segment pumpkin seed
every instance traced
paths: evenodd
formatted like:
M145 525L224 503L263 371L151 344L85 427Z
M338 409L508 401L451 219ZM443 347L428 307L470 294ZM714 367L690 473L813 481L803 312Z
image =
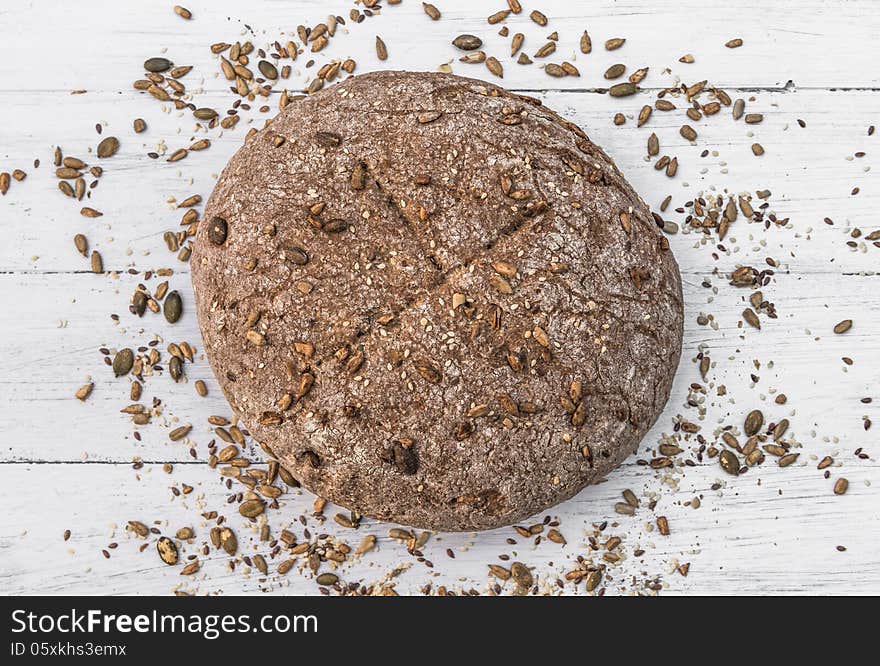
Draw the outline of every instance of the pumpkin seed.
M260 72L264 77L273 81L278 79L278 71L275 65L265 60L261 60L258 64L258 68Z
M756 409L749 412L746 417L744 423L744 433L750 437L757 434L763 426L764 420L764 416L762 412Z
M462 50L466 51L470 51L478 49L482 46L483 42L479 37L469 34L462 34L455 38L452 42L453 45Z
M239 505L239 513L243 516L249 518L254 518L264 513L266 502L260 499L250 499L243 502Z
M153 73L160 73L168 70L174 65L171 61L162 57L154 57L146 60L143 66L146 71Z
M332 573L324 573L316 576L316 581L318 585L327 586L336 584L339 580L338 576Z
M202 107L203 108L198 108L192 113L196 118L202 120L209 121L218 116L216 111L212 108Z
M119 148L119 142L117 138L111 136L102 140L97 147L97 154L99 158L109 158L116 154Z
M725 449L719 454L719 461L722 468L726 472L732 475L736 476L739 474L740 464L737 456L730 451Z
M179 293L175 290L168 293L164 301L163 310L165 318L169 323L174 324L180 319L182 312L182 300Z
M134 354L131 348L125 348L118 351L113 359L112 366L115 376L119 377L128 374L132 369L134 361Z
M162 536L157 543L157 549L161 560L168 565L176 565L178 562L179 556L176 544L169 538Z

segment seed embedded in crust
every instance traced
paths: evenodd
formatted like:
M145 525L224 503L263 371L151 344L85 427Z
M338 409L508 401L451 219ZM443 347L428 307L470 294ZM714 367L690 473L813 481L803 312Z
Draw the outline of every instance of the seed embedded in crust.
M411 440L402 440L398 439L393 441L390 446L382 450L379 456L382 461L391 465L402 474L407 475L412 475L416 473L418 469L418 460Z
M228 227L227 221L223 218L218 216L212 218L208 231L209 240L216 246L221 246L227 241Z

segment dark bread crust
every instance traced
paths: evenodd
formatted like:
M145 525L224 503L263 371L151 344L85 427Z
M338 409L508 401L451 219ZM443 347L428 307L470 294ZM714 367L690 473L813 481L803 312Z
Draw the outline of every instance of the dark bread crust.
M378 72L352 78L291 105L240 149L224 170L207 205L191 259L197 310L208 357L228 400L254 434L309 490L364 515L421 527L451 530L485 529L516 522L568 498L613 469L632 453L664 407L680 356L683 318L680 276L673 255L648 210L611 161L581 130L535 101L484 82L436 73ZM208 238L214 216L227 220L226 240Z

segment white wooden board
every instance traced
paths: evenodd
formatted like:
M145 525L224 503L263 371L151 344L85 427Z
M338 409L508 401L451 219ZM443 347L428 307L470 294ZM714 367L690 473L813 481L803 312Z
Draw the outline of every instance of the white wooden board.
M531 545L508 528L478 535L436 535L424 549L435 570L418 563L395 580L399 593L416 593L428 581L455 589L487 590L486 566L504 552L533 566L554 593L583 591L551 584L585 549L585 530L607 519L608 533L623 537L624 562L608 570L607 593L645 591L644 582L660 576L666 594L851 594L880 592L880 493L877 488L876 429L864 430L864 418L878 422L880 363L880 250L863 239L880 225L875 149L880 135L868 136L867 127L880 123L880 78L875 65L880 17L873 2L571 2L543 0L551 24L541 29L524 14L507 19L511 32L523 31L531 54L553 29L560 33L558 56L575 62L583 76L558 80L502 56L506 87L531 93L581 126L608 151L652 208L672 194L666 220L685 222L673 209L703 192L772 190L768 209L791 219L787 227L767 229L739 218L721 251L696 232L669 236L683 273L686 307L684 353L670 403L634 457L606 481L552 510L568 543ZM258 551L226 501L228 491L207 464L208 414L226 414L225 403L200 352L180 385L163 375L148 379L143 398L162 397L164 414L136 431L120 409L129 403L126 379L114 379L97 349L141 345L153 338L202 346L192 311L173 327L155 314L138 319L127 311L129 295L148 269L174 268L170 283L191 304L188 267L166 249L161 236L181 219L173 200L210 192L214 179L248 129L276 112L278 95L269 96L269 113L250 112L234 131L208 131L213 147L175 164L145 156L149 151L182 147L202 136L191 117L132 89L145 57L162 54L196 69L184 80L198 105L227 109L231 99L208 44L250 38L260 46L335 13L347 17L351 2L188 2L194 21L179 20L165 1L120 3L10 0L0 7L0 171L24 168L29 177L0 199L0 344L0 483L9 509L0 529L4 593L166 594L178 585L197 593L317 593L310 576L292 572L279 585L229 569L229 558L212 555L195 578L184 579L123 530L126 520L159 521L163 532L191 524L198 537L184 552L193 555L211 526L198 515L212 509L231 515L245 554ZM457 56L449 41L463 31L481 35L489 52L504 55L508 44L484 18L506 4L436 0L444 18L433 24L414 0L405 0L341 34L315 61L354 56L359 72L379 68L372 42L379 33L389 45L389 67L431 70ZM678 416L699 423L708 440L721 425L741 426L743 414L759 406L772 421L789 417L800 460L784 470L772 460L740 477L729 477L709 458L682 473L655 473L635 461L649 459ZM689 84L705 78L764 115L764 123L746 126L728 111L693 125L700 135L692 146L679 135L682 112L657 113L640 129L633 116L679 78ZM96 122L123 144L87 203L105 214L97 219L82 218L79 204L58 193L50 159L55 146L95 164ZM763 290L780 315L757 332L739 320L749 291L728 286L726 275L740 264L765 268L768 256L777 262L776 274ZM345 580L377 581L399 563L415 561L387 535L388 526L369 522L347 539L356 544L365 532L380 536L379 553L341 571ZM598 94L604 69L615 62L652 68L640 94L623 100ZM689 384L700 380L694 357L704 348L713 360L705 421L686 403ZM645 143L652 130L681 165L677 177L669 180L645 159ZM279 515L301 536L297 515L311 512L312 496L300 491L286 495ZM659 503L656 512L641 506L634 517L618 516L612 508L626 487ZM94 275L71 241L81 231L103 255L106 274ZM167 431L182 422L195 425L189 441L171 443ZM287 87L296 91L310 79L302 55ZM456 73L491 79L484 66L451 63ZM664 538L651 529L656 514L668 516L672 533ZM592 55L574 53L585 27L594 39ZM81 404L72 393L87 380L96 383L91 399ZM616 35L628 38L622 50L605 52L601 42ZM841 474L851 481L848 494L835 497L831 485ZM848 335L834 336L832 326L845 317L856 321ZM815 463L828 454L837 461L825 480ZM138 116L148 121L148 132L135 136L130 123ZM346 532L330 521L322 528L311 521L310 531ZM169 492L185 483L196 489L183 499ZM207 381L209 397L196 396L194 380ZM745 39L741 49L723 47L733 36ZM629 117L624 127L611 123L618 110ZM749 149L756 140L767 149L759 159ZM717 325L699 325L699 314L712 314ZM692 563L687 578L673 570L683 562ZM772 402L778 391L790 396L785 407ZM678 63L684 53L694 53L694 64Z

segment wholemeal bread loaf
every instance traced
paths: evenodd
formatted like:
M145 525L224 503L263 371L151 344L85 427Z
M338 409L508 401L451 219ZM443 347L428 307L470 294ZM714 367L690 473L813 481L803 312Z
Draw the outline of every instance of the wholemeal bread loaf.
M681 351L682 299L678 265L650 213L607 155L580 129L535 101L484 82L443 74L388 71L356 76L289 106L239 150L222 173L207 206L191 258L197 309L206 350L215 374L232 407L257 439L304 487L359 514L425 528L464 530L491 528L521 520L567 498L608 473L632 453L665 405Z

